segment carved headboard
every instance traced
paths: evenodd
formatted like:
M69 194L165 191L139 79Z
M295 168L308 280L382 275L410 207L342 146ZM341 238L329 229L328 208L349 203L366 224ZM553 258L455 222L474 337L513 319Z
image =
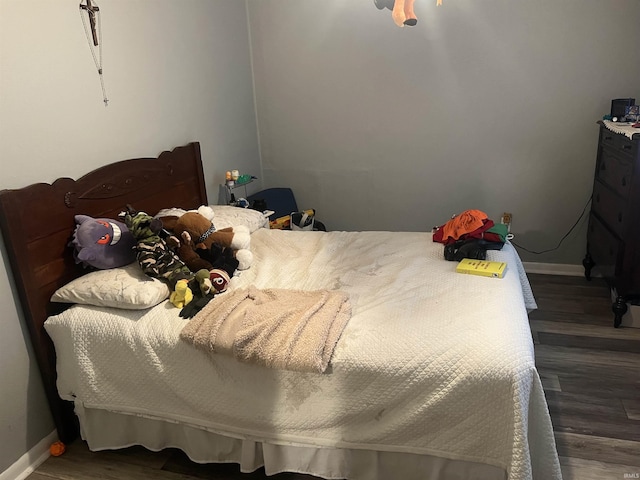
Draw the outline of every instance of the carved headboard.
M68 442L77 436L77 424L71 403L60 400L56 387L55 354L53 345L43 326L49 316L59 312L65 306L48 301L54 291L71 280L88 271L74 262L72 249L68 246L75 228L75 214L84 214L96 217L116 218L128 203L138 210L154 214L162 208L173 207L191 209L208 203L205 186L199 143L192 143L160 154L158 158L141 158L120 161L97 169L76 180L61 177L51 184L40 183L17 189L0 191L0 225L15 286L43 378L45 389L59 436L63 442Z

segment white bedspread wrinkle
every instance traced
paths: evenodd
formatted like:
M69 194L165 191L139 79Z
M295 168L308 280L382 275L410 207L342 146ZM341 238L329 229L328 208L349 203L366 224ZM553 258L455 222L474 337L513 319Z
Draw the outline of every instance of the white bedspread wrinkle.
M45 327L55 343L58 363L58 387L61 397L81 401L86 407L174 420L237 438L251 438L273 443L414 453L485 463L506 469L510 480L553 480L561 477L549 414L535 363L526 309L536 308L521 262L510 243L500 251L488 251L488 259L509 264L503 279L456 274L456 263L443 260L443 246L432 242L430 233L354 232L297 232L261 229L252 234L253 267L232 279L229 288L291 288L305 290L341 290L348 293L353 312L332 355L331 368L324 374L287 371L242 363L226 355L209 356L180 340L179 335L186 322L168 302L143 312L75 306L47 321Z

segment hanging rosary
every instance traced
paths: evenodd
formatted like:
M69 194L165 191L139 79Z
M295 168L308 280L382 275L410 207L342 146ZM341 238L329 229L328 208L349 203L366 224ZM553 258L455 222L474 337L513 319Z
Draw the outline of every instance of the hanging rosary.
M86 36L99 77L103 95L104 106L108 106L108 100L104 83L102 67L102 34L100 10L95 1L96 0L81 0L79 6L79 10ZM87 16L90 21L88 26L85 15L83 15L83 10L87 12ZM95 47L98 47L98 54L96 56ZM82 1L87 2L83 5Z

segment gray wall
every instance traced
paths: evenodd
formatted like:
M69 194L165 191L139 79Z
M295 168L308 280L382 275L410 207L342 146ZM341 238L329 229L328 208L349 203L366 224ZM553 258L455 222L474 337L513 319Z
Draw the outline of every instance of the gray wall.
M554 247L580 215L591 193L598 132L596 121L609 112L611 98L640 97L640 59L638 55L640 4L637 0L602 1L598 0L447 0L438 8L435 0L416 0L417 27L397 28L386 10L377 10L372 0L326 0L321 2L294 0L250 0L250 25L263 173L267 186L292 185L302 208L314 207L330 229L427 230L466 209L477 208L498 221L503 210L512 212L515 241L536 252ZM579 264L585 252L585 221L557 252L537 256L521 251L524 261Z
M52 181L60 176L77 177L99 166L121 159L159 155L161 151L196 140L201 142L209 200L217 200L217 184L223 180L225 171L232 168L253 172L260 170L245 3L235 0L190 0L186 3L173 0L112 0L101 2L103 32L104 77L110 104L104 108L100 87L78 11L78 1L24 0L0 0L0 156L2 167L0 188L16 188L40 181ZM53 430L38 371L12 285L4 244L0 248L0 291L2 310L2 331L0 345L0 472L4 471Z

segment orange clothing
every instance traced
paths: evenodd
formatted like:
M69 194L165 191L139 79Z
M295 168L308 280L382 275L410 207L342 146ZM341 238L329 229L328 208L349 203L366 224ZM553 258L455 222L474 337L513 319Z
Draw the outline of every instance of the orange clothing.
M479 210L466 210L451 219L440 228L437 236L438 240L444 242L457 240L463 236L479 229L487 224L488 218L487 214ZM434 241L436 237L434 234Z

